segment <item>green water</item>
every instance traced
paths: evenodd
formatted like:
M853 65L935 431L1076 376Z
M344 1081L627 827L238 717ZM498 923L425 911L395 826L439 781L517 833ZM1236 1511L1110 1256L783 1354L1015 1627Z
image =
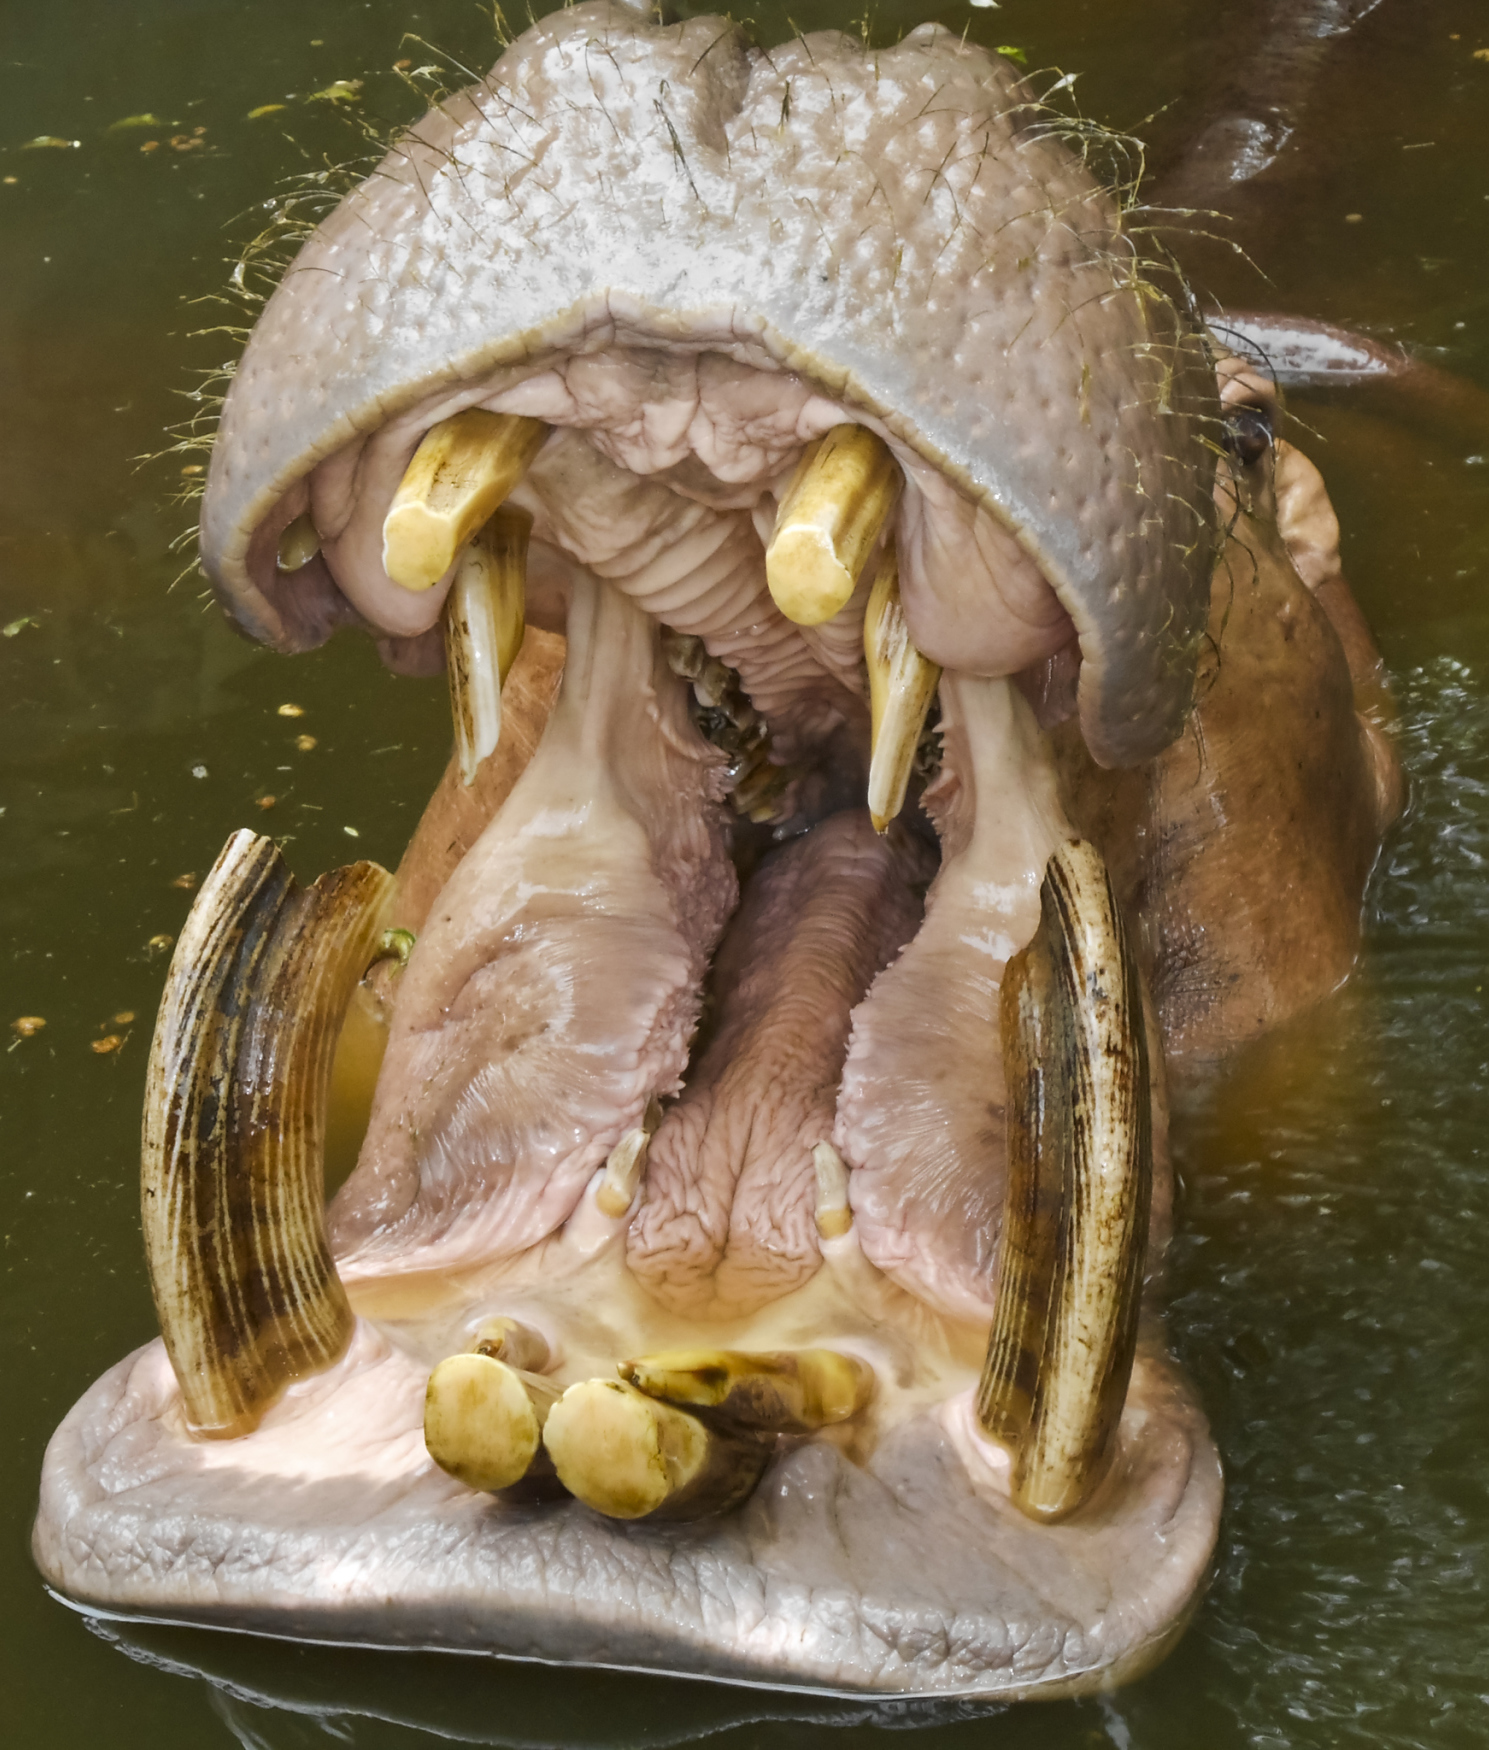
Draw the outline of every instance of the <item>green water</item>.
M0 10L0 771L0 1018L44 1016L46 1029L0 1053L5 1423L0 1717L6 1742L27 1746L406 1746L443 1736L503 1744L871 1745L912 1727L929 1746L1473 1746L1489 1741L1489 1290L1482 989L1489 980L1489 463L1338 405L1299 404L1344 523L1346 563L1397 679L1415 803L1377 872L1361 974L1336 999L1187 1098L1177 1127L1184 1196L1171 1285L1171 1332L1204 1397L1226 1459L1229 1490L1216 1583L1187 1637L1163 1668L1114 1699L981 1715L847 1707L798 1710L768 1694L428 1658L327 1652L175 1630L111 1646L42 1592L26 1548L41 1452L54 1425L91 1379L154 1330L137 1233L136 1138L146 1044L165 964L150 938L177 932L190 902L177 877L206 870L230 829L247 823L282 835L302 876L362 854L393 862L444 759L449 726L440 685L391 680L359 640L288 662L242 644L224 629L171 545L187 526L180 455L137 465L192 408L192 374L232 357L231 337L191 333L241 316L206 302L282 178L344 160L356 147L345 117L303 95L362 77L360 114L407 120L416 104L389 73L411 28L474 67L491 59L490 15L472 5L199 0L59 1ZM1482 0L1385 3L1314 128L1315 175L1254 252L1270 283L1234 265L1211 282L1236 300L1383 329L1489 385L1489 62ZM1223 74L1212 37L1220 10L1191 0L1006 0L998 10L920 10L900 0L873 15L885 38L928 16L1074 71L1087 113L1124 127L1175 104L1153 127L1172 136ZM791 10L801 27L848 21L851 11L818 0ZM107 131L141 113L175 125ZM760 19L766 38L785 34L784 10ZM39 134L81 146L16 150Z

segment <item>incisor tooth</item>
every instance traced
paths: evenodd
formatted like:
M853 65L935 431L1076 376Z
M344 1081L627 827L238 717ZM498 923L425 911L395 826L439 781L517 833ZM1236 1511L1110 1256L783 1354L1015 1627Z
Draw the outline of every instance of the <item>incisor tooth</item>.
M296 518L285 528L279 539L276 562L279 571L292 573L307 564L320 550L321 540L311 514L307 511Z
M899 496L903 479L884 441L860 425L840 425L809 445L781 501L766 558L767 582L776 604L789 620L811 626L830 620L846 603Z
M771 1443L745 1433L714 1427L621 1381L594 1379L571 1386L548 1415L542 1438L562 1484L586 1505L607 1516L623 1519L648 1517L689 1519L726 1511L741 1502L757 1484L771 1451Z
M528 513L510 506L499 509L470 543L460 559L444 612L446 662L457 754L465 786L473 785L480 765L498 746L501 723L501 688L521 648L525 629L526 559L532 519Z
M679 1406L715 1412L718 1417L737 1426L772 1433L809 1433L860 1414L872 1397L875 1383L873 1369L857 1358L828 1349L811 1348L759 1353L702 1348L666 1352L619 1364L621 1376L649 1396Z
M864 640L870 688L872 753L868 784L868 804L874 829L881 834L902 809L918 742L941 676L941 668L923 657L911 641L900 601L897 558L892 542L885 549L865 613Z
M383 563L388 576L399 585L415 593L432 587L447 572L461 550L522 479L547 434L547 426L536 420L471 408L442 421L425 435L405 472L383 526Z
M550 1382L480 1352L449 1356L431 1372L426 1391L424 1426L426 1448L438 1466L474 1490L491 1491L506 1489L527 1477L542 1450L543 1427L560 1393Z
M815 1222L820 1238L828 1239L841 1237L851 1229L853 1219L848 1195L849 1181L848 1167L831 1143L822 1141L813 1148L813 1161L816 1181Z
M617 1219L625 1215L633 1201L643 1173L652 1132L643 1125L626 1133L611 1152L595 1201L602 1214Z
M980 1424L1013 1455L1012 1497L1025 1512L1045 1522L1063 1518L1089 1498L1110 1460L1134 1359L1151 1190L1151 1096L1140 978L1100 854L1089 844L1073 840L1050 857L1041 891L1041 922L1029 946L1008 963L1001 991L1001 1033L1008 1092L1008 1180L990 1340L977 1399Z
M474 1352L499 1360L522 1372L542 1373L548 1368L551 1358L550 1345L542 1333L510 1317L498 1317L484 1321L475 1333Z

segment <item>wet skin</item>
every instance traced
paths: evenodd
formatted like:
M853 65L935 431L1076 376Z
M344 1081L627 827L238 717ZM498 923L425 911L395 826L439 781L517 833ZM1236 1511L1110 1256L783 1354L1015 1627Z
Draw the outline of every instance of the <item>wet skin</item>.
M179 1428L165 1355L154 1346L95 1387L53 1446L36 1548L54 1583L87 1602L276 1631L509 1650L837 1687L1022 1694L1105 1682L1161 1655L1201 1586L1220 1506L1214 1451L1154 1329L1143 1337L1111 1476L1085 1510L1060 1528L1022 1520L964 1413L991 1314L1002 1174L997 985L1034 928L1044 860L1073 827L1101 847L1129 919L1171 1069L1231 1046L1319 1000L1352 964L1364 878L1399 797L1373 652L1342 577L1326 494L1303 458L1265 442L1267 386L1223 366L1228 417L1206 348L1163 303L1127 289L1110 210L1057 146L1013 140L995 64L931 32L876 60L829 41L755 61L706 19L660 35L589 8L529 33L452 147L441 120L315 242L258 330L228 409L204 520L208 566L239 621L286 649L361 619L404 666L427 662L443 592L401 593L377 562L375 533L415 444L428 426L477 401L558 427L516 498L536 516L528 619L568 636L568 668L554 704L555 646L530 633L490 773L473 795L446 781L400 873L400 917L420 943L390 989L389 1045L361 1163L331 1212L330 1236L360 1320L348 1351L235 1443L193 1443ZM506 1508L458 1488L423 1457L418 1413L428 1369L493 1312L525 1317L550 1337L558 1383L589 1379L628 1355L694 1341L757 1349L832 1343L871 1362L880 1381L874 1411L838 1438L784 1443L755 1500L719 1522L626 1530L568 1504ZM907 480L896 527L910 635L943 668L940 770L924 801L940 839L906 820L881 842L850 807L868 755L854 606L812 638L779 617L765 591L760 533L806 441L847 420L880 431ZM801 778L764 835L737 826L656 631L664 618L730 665ZM676 1096L653 1145L661 1171L608 1229L589 1209L593 1175L654 1094ZM851 1167L852 1233L826 1241L806 1223L809 1145L829 1132ZM560 116L552 182L514 195L501 154L536 114ZM859 241L827 293L802 268L822 233L800 217L807 187ZM566 180L594 174L579 148L608 125L620 197L573 220ZM451 241L469 199L516 254L489 282ZM524 912L535 884L572 896L581 866L606 895L590 915ZM309 506L324 544L303 572L275 568L280 533ZM840 942L789 895L800 863L854 925ZM568 785L582 826L556 876L547 818ZM199 1574L189 1552L212 1527L255 1548ZM849 185L833 130L856 128L879 172ZM580 992L569 1033L530 1055L558 1007L556 978ZM469 151L478 189L449 174L427 213L421 177ZM709 960L718 1010L705 1052L688 1059ZM1156 1149L1151 1271L1166 1239L1167 1167ZM786 79L795 82L787 169L777 163ZM623 243L636 253L607 285L594 264ZM708 218L724 191L740 205L720 242ZM519 939L549 956L535 972L502 956ZM663 77L682 119L654 120ZM512 1069L499 1093L479 1085L498 1058ZM436 266L460 285L430 304ZM336 1577L301 1584L309 1556ZM510 1035L518 992L534 1019Z

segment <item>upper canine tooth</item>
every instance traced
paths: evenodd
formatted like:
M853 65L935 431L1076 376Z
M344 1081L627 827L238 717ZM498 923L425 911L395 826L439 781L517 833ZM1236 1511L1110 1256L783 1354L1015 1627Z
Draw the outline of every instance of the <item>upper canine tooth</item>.
M539 420L470 408L439 423L421 441L401 481L383 524L383 564L392 581L413 592L429 589L445 575L463 547L524 477L549 429Z
M321 539L311 514L307 511L296 518L285 528L279 539L276 560L277 568L283 572L295 571L307 564L320 549Z
M903 478L886 444L862 426L839 425L807 448L781 502L766 559L767 582L776 604L787 618L802 625L816 625L831 619L846 603L899 496Z
M874 829L882 834L901 811L916 751L928 711L939 685L942 668L922 656L911 641L900 599L896 554L892 542L886 546L866 610L864 633L865 652L870 686L872 751L868 785L868 804Z
M620 1364L621 1376L646 1394L672 1404L707 1410L738 1426L771 1433L809 1433L859 1414L873 1397L875 1379L871 1367L856 1358L833 1350L815 1348L759 1353L704 1348L666 1352Z
M851 1229L853 1218L848 1196L849 1176L846 1164L832 1143L822 1141L813 1148L813 1161L816 1181L815 1222L820 1238L827 1239L841 1237Z
M249 1431L287 1383L331 1365L351 1337L353 1317L331 1259L323 1224L325 1111L334 1049L348 1004L380 934L393 886L389 873L372 863L352 864L299 891L273 842L242 830L232 836L197 896L170 963L148 1064L141 1161L142 1213L148 1268L165 1346L179 1383L188 1424L200 1434L229 1435Z
M1073 840L1050 857L1041 891L1041 921L1029 946L1008 963L1001 990L1001 1033L1008 1092L1008 1178L991 1335L978 1394L978 1415L984 1429L1013 1453L1012 1499L1031 1516L1048 1521L1065 1517L1088 1499L1110 1461L1134 1359L1151 1190L1151 1095L1140 978L1101 857L1091 844Z
M525 630L526 557L532 517L517 507L505 506L494 514L462 554L446 605L444 617L446 660L457 753L464 783L472 786L481 762L497 748L501 724L501 687L521 647Z

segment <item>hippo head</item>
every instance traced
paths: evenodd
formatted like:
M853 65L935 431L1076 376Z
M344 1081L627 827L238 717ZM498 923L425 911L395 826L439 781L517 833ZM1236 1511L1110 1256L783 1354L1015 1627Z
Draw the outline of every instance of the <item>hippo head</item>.
M1083 1691L1141 1670L1173 1642L1201 1589L1219 1523L1220 1470L1201 1415L1165 1352L1152 1301L1169 1215L1164 1056L1239 1036L1343 975L1388 784L1326 608L1289 556L1288 526L1327 531L1327 502L1265 431L1265 392L1231 369L1226 426L1209 341L1147 278L1117 209L1006 63L928 24L885 52L830 33L764 51L718 17L666 27L603 2L554 13L513 43L486 79L430 113L307 242L258 322L227 401L203 510L203 564L236 623L286 653L361 624L399 668L450 671L458 753L396 878L364 863L297 889L270 842L239 833L220 857L177 947L155 1037L144 1132L145 1237L164 1335L95 1385L50 1447L35 1549L49 1581L84 1608L333 1641L475 1650L841 1691L1006 1696ZM338 1034L341 1059L383 1049L361 1159L323 1217L319 1139Z

